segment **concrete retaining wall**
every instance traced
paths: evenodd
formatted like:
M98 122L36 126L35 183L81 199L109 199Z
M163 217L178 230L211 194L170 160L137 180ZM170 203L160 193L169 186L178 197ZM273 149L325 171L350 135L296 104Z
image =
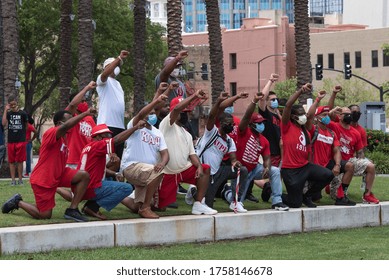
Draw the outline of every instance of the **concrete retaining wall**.
M287 212L268 210L250 211L244 214L222 213L212 216L197 216L191 215L183 216L163 217L157 220L138 219L126 220L98 221L94 222L32 226L5 228L0 228L0 242L1 254L11 254L19 252L37 252L64 249L79 249L124 246L135 246L180 243L197 242L210 242L219 240L236 239L277 234L283 234L321 230L370 226L389 225L389 202L384 202L378 205L367 205L359 204L354 207L330 206L323 206L313 209L306 208L292 209Z

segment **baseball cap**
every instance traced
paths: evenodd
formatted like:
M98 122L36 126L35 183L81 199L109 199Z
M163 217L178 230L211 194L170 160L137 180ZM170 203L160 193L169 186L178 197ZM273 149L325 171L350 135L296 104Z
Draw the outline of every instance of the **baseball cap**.
M108 65L114 61L116 59L114 58L110 57L112 58L108 58L104 61L103 65L103 69L105 69L107 65Z
M171 57L167 57L164 62L163 66L165 67L167 64L173 60L175 60L175 57L169 56ZM182 65L182 62L180 61L178 61L176 65Z
M92 138L100 134L106 133L110 133L113 134L113 132L109 130L106 124L100 124L98 125L97 125L92 128L92 132L91 136Z
M267 119L263 118L263 116L258 113L254 112L251 116L250 121L250 123L261 123Z
M324 112L329 112L330 110L329 106L319 106L316 110L315 112L315 116L322 114Z
M174 111L173 110L180 102L184 100L184 98L180 97L176 97L172 99L170 103L170 111ZM181 111L184 112L191 112L194 108L196 105L195 103L193 107L193 105L191 102L186 108Z

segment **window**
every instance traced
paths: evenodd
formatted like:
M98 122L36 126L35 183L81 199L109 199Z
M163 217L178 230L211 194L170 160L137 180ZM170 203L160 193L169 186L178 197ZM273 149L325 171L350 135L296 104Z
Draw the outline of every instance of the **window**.
M317 64L323 65L323 55L322 54L318 54L317 57Z
M197 11L202 10L200 11L205 11L205 4L203 0L197 0L196 3L196 9Z
M235 82L231 82L230 85L230 92L232 96L235 96L237 93L237 83Z
M350 53L349 52L345 52L344 55L344 64L350 64Z
M230 56L230 69L237 69L237 57L236 53L231 53Z
M233 28L236 29L240 28L242 26L243 22L243 18L245 18L245 13L234 13L233 16Z
M360 51L356 51L358 52L355 52L355 68L361 68L362 66L361 56L361 52Z
M281 0L273 0L272 3L272 9L276 9L275 10L277 9L280 10L282 9Z
M233 1L233 9L236 10L244 10L245 8L245 1L243 0L237 0Z
M163 16L165 19L167 16L167 3L164 3L163 6L164 7Z
M155 3L153 6L154 17L157 17L155 18L159 17L159 3Z
M383 66L387 66L385 67L389 66L389 55L386 55L384 52L383 54Z
M206 31L206 26L207 22L206 21L206 15L204 14L197 14L197 32L202 32Z
M335 54L331 53L329 54L328 55L328 68L330 69L334 69L334 55Z
M378 67L378 51L376 50L372 50L372 67Z
M208 80L208 64L206 63L202 63L201 70L201 74L202 72L201 76L202 80Z

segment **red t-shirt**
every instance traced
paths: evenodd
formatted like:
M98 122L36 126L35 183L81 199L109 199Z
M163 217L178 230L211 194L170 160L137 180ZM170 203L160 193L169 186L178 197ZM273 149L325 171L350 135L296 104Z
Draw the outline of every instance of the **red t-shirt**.
M357 130L350 126L350 128L348 129L343 128L340 123L338 123L331 121L328 127L334 131L338 138L340 143L340 150L342 155L342 159L347 161L348 160L353 157L356 151L363 149L363 145L360 133Z
M39 154L39 158L38 162L31 175L30 179L30 183L38 185L42 187L49 188L55 188L60 187L59 184L61 180L62 174L65 169L68 153L67 141L62 137L56 140L56 134L59 126L48 129L43 136Z
M89 143L91 142L91 134L92 128L96 125L95 122L91 116L86 116L78 123L71 129L68 132L69 153L69 158L68 156L67 164L78 164L79 162L82 149Z
M30 141L31 139L31 134L34 130L35 132L35 129L33 125L29 123L28 124L26 132L26 142Z
M324 167L327 166L328 162L333 158L333 148L341 145L335 133L333 131L334 137L328 129L322 129L318 127L318 134L316 140L313 144L313 163L317 164ZM316 129L314 125L309 132L312 140Z
M242 133L238 130L236 146L237 148L236 156L239 161L247 168L249 172L255 168L258 163L260 155L265 156L270 156L270 146L268 141L265 137L260 134L257 136L251 132L251 128L246 128Z
M358 124L355 126L353 125L352 127L354 128L360 133L362 142L364 146L364 147L368 146L367 136L366 132L364 128Z
M281 135L283 143L283 153L282 168L299 168L308 164L308 152L310 149L309 145L305 144L307 143L303 130L299 127L290 121L286 124L281 123Z
M90 180L87 191L84 195L83 199L90 199L95 197L94 189L101 187L103 178L104 178L106 165L106 155L114 152L114 148L113 139L105 139L98 141L94 141L86 145L82 150L79 162L77 169L79 170L88 171L90 178Z

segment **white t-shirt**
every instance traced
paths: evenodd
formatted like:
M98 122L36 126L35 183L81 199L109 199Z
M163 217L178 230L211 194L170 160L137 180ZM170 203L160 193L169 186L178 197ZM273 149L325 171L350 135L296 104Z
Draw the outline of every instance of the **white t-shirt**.
M226 141L219 135L210 147L204 151L202 155L202 159L203 163L210 165L211 169L211 175L214 175L218 170L225 154L229 153L236 152L236 146L233 140L227 135ZM218 130L215 125L209 132L205 127L204 133L201 140L201 147L204 148L204 146L217 131L218 134ZM201 151L203 149L200 149L200 153Z
M126 141L126 146L123 153L121 164L121 170L123 170L131 164L140 162L155 165L160 161L160 151L168 149L163 135L160 130L159 130L153 126L150 131L148 128L143 128L134 132ZM133 119L127 124L127 129L133 128Z
M115 79L111 77L108 77L106 82L101 82L101 73L97 79L97 85L96 90L98 94L99 98L98 111L97 124L105 124L110 127L112 127L124 129L124 115L125 107L124 96L124 92L119 82Z
M164 173L169 174L176 174L181 172L189 168L192 164L189 158L189 155L195 154L194 145L193 147L192 137L183 127L179 126L175 123L172 125L170 125L170 113L160 122L159 128L164 136L168 148L169 154L169 163L165 166Z

